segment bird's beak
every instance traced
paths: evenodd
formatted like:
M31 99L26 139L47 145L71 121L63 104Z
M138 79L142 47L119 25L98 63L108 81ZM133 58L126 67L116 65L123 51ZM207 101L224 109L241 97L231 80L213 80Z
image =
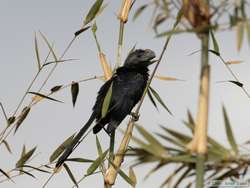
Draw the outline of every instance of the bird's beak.
M147 62L147 66L149 66L153 64L159 60L152 60Z

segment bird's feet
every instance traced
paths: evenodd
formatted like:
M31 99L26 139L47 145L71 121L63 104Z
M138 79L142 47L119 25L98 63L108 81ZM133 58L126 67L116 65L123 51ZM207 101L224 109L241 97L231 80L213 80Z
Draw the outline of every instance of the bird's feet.
M134 112L131 112L130 114L132 117L133 121L138 121L140 116L140 115Z

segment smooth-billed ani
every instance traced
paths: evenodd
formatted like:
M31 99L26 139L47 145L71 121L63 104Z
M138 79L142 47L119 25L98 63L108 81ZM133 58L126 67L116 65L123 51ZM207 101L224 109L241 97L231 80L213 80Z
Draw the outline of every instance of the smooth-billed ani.
M148 66L154 62L155 54L152 50L148 49L145 50L139 49L130 53L126 59L124 65L116 70L116 72L99 90L95 105L94 105L92 114L87 122L73 139L72 143L67 147L62 155L57 162L56 167L61 166L68 157L78 145L80 140L84 134L88 129L94 120L96 120L96 124L93 128L94 135L104 128L106 131L109 134L113 132L119 125L128 114L130 114L133 108L138 102L142 96L148 80L149 75L148 72ZM108 91L112 85L112 93L109 106L106 115L102 118L102 109L104 100L106 95ZM108 125L107 126L106 130L104 125Z

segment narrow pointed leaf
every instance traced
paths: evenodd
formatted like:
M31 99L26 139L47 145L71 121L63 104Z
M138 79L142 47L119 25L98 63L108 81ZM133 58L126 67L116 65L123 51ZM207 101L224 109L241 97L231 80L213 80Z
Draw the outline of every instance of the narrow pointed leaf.
M11 149L7 141L6 140L2 140L2 142L10 154L11 153L12 153Z
M237 49L239 52L242 46L244 31L244 24L242 22L238 22L236 30L237 38Z
M183 81L185 80L177 79L179 78L165 76L155 75L154 77L160 80L167 81Z
M212 38L214 50L216 53L220 54L219 46L214 35L212 30L210 30L210 33Z
M102 149L102 148L97 135L96 136L96 144L99 157L100 156L101 156L103 152Z
M169 109L165 104L158 93L151 87L149 87L150 90L159 103L165 108L170 115L172 115L172 113Z
M43 68L44 67L51 64L58 63L70 62L78 60L79 59L61 59L63 60L51 61L47 62L43 64Z
M228 81L242 88L243 87L243 83L237 81L231 80Z
M133 183L133 187L136 187L137 181L137 179L134 171L132 167L130 167L129 170L129 177L130 179Z
M56 160L62 153L65 149L66 148L70 145L74 137L74 134L69 137L58 147L56 149L51 155L49 159L50 163Z
M209 49L210 50L207 50L215 55L220 57L220 53L217 52L213 50Z
M232 61L227 61L226 64L229 65L239 64L243 62L244 61L236 60L230 60Z
M75 185L77 188L78 186L78 184L74 176L69 167L65 162L63 165L63 166L65 169L70 178Z
M86 31L91 27L89 26L82 28L74 33L75 37L76 37L82 33Z
M122 178L129 184L133 187L135 187L135 183L137 182L133 182L133 181L130 177L126 175L126 173L121 170L121 169L116 166L115 165L112 161L109 161L110 163L115 169Z
M40 32L40 34L47 45L50 50L51 54L52 52L53 57L56 62L58 61L58 59L53 49L52 44L51 46L48 40L44 34Z
M41 169L41 168L34 167L29 165L24 165L20 167L26 168L30 168L35 170L38 171L46 173L51 173L49 171Z
M79 92L79 83L77 82L72 82L71 86L71 90L72 100L73 106L74 108Z
M236 155L238 154L238 147L234 137L233 132L231 128L230 122L225 108L223 105L223 113L225 125L226 132L228 141L230 144L233 150Z
M105 97L102 105L102 109L101 116L102 118L105 117L108 112L109 107L112 95L112 90L113 84L111 84Z
M156 103L150 91L151 90L147 90L147 93L150 100L156 109L158 110L157 104Z
M86 17L85 16L84 25L85 25L92 21L96 16L100 9L102 5L103 1L104 0L96 0L94 4L93 4Z
M16 127L14 133L16 133L16 132L20 126L26 118L29 113L31 108L27 106L25 107L24 107L20 115L19 115L16 123L15 126Z
M59 85L55 86L50 89L51 93L57 92L59 90L64 86L62 85Z
M11 178L5 171L0 168L0 172L9 179L11 179Z
M143 11L147 8L148 4L145 4L143 5L137 9L132 19L134 21L140 16Z
M22 167L30 158L32 156L36 149L36 147L33 148L23 155L21 157L17 162L16 164L16 168Z
M35 179L37 178L32 174L29 172L25 171L21 169L17 170L21 173L23 173Z
M40 97L53 101L63 103L62 101L55 99L40 93L34 92L28 92L28 93L39 96Z
M82 158L69 158L65 160L68 161L75 162L84 163L89 163L94 161L94 160Z
M36 33L35 34L35 40L34 38L35 46L35 51L37 60L38 70L42 69L41 68L41 64L40 60L39 49L37 40Z
M8 118L7 123L8 125L6 126L9 126L15 122L16 118L15 116L12 116Z
M107 150L93 162L87 170L87 175L89 175L95 172L95 171L101 164L105 158L108 152L108 150Z

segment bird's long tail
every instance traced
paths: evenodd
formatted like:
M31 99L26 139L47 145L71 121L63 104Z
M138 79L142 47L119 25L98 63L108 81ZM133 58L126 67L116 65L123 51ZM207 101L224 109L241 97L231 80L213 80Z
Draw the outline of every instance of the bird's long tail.
M60 167L67 159L69 156L74 150L78 145L80 140L89 128L91 125L93 121L94 121L96 116L94 112L93 112L86 124L84 125L78 133L73 139L72 142L65 150L58 160L56 164L56 168Z

